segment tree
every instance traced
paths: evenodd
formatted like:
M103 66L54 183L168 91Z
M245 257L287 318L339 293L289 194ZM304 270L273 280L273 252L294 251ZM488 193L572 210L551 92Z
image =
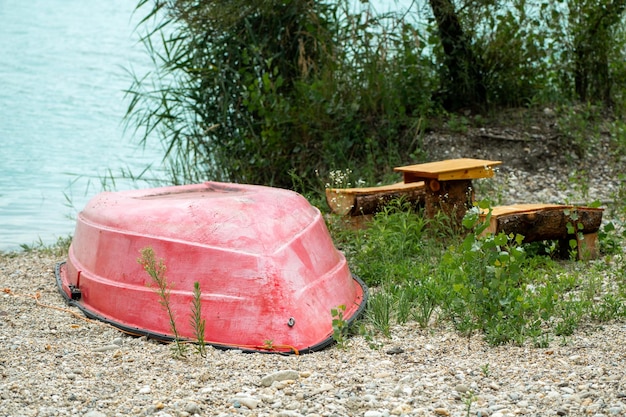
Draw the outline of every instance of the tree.
M461 23L451 0L429 0L430 5L437 24L439 37L445 56L444 62L446 70L443 74L442 80L443 84L444 107L449 110L456 110L463 107L481 108L486 104L487 94L483 78L483 66L480 58L474 53L471 40L462 28Z
M615 45L613 30L616 25L621 22L626 6L626 0L605 0L600 2L583 0L571 0L569 9L570 19L573 29L574 73L575 92L580 101L602 101L610 106L612 99L611 89L613 82L609 67L611 50Z

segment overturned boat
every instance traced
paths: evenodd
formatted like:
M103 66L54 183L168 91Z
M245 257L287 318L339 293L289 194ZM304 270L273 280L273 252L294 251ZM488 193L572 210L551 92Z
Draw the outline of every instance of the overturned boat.
M118 192L104 192L91 199L79 215L67 261L57 266L57 284L62 295L89 317L104 321L132 334L143 335L166 341L174 338L168 315L153 280L138 261L143 250L150 248L166 267L165 277L168 289L168 304L173 314L178 335L181 339L198 340L192 313L194 300L200 299L201 317L205 322L204 341L217 347L247 350L302 353L322 349L334 341L331 310L339 308L346 323L354 320L366 305L367 289L361 280L351 274L344 256L334 246L321 213L299 194L286 190L260 186L208 182L200 184ZM194 285L199 284L200 296L194 297Z

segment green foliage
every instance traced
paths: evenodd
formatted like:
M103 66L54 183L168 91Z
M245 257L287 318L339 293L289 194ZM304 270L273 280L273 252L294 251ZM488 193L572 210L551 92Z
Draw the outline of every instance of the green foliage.
M385 207L384 211L376 215L371 228L368 232L369 238L366 244L358 248L355 254L356 262L360 266L357 272L368 285L392 284L396 282L404 282L410 280L418 266L416 255L423 246L423 238L425 233L426 220L421 213L415 213L408 202L401 200L395 200Z
M598 232L598 237L600 244L600 251L605 254L614 255L621 253L622 249L621 244L623 239L626 239L626 229L623 228L622 232L620 234L614 222L610 221L603 225Z
M67 236L63 237L59 237L55 243L48 245L46 244L40 239L36 242L32 244L20 244L20 248L25 252L40 252L48 254L59 257L67 255L70 246L72 241L72 236Z
M193 330L194 328L194 335L196 339L196 344L195 346L197 351L202 357L206 356L205 328L206 320L202 318L202 305L200 283L196 281L194 284L193 299L190 323Z
M346 309L346 305L340 305L335 308L331 309L332 322L333 334L332 336L334 340L341 349L345 349L347 345L349 326L347 321L345 320L344 315Z
M600 108L588 104L576 106L567 105L557 108L557 118L558 116L557 128L564 146L568 145L571 147L578 158L582 158L587 157L594 146L599 142L600 136Z
M484 103L464 103L470 107L538 105L554 102L569 104L575 100L626 107L626 36L623 18L625 2L574 0L559 2L514 0L457 5L449 1L447 11L463 44L451 48L442 38L450 28L439 27L434 15L421 22L425 4L418 3L406 13L377 13L367 2L358 7L348 0L338 2L221 0L209 3L183 0L138 0L137 10L145 16L142 23L144 45L156 65L153 74L133 74L134 82L128 90L127 127L138 131L144 144L153 133L158 133L166 149L165 164L174 184L213 179L291 187L291 175L312 179L316 172L323 175L337 167L348 167L368 182L376 183L389 167L424 157L421 140L427 117L439 111L442 97L466 97L474 74L485 88ZM562 123L564 136L583 154L589 142L571 129L583 121L577 116ZM481 68L457 68L460 79L453 85L446 81L451 70L446 68L452 56ZM454 130L467 128L462 118L450 120Z
M374 339L374 334L366 325L362 320L360 320L356 329L356 334L362 336L372 350L376 350L380 349L383 345L382 343Z
M387 291L382 291L371 294L368 300L367 311L367 315L368 319L376 329L378 329L384 336L389 337L391 336L391 330L392 316L395 305L393 294Z
M599 235L603 238L615 238L626 237L626 204L622 203L626 200L626 173L618 174L619 184L620 184L617 190L612 193L612 202L608 204L607 211L610 217L617 220L607 229L605 235Z
M626 5L625 1L611 1L591 2L587 0L570 1L568 18L571 28L574 57L574 85L577 96L581 101L602 101L608 104L613 100L611 89L615 80L611 73L611 55L617 53L618 56L623 54L624 39L615 38L615 30L617 25L623 24L622 16Z
M441 231L444 225L434 220L427 220L399 201L377 215L369 228L362 232L341 235L350 264L372 289L366 312L367 323L386 337L390 337L394 323L401 324L413 320L425 329L445 320L450 322L460 333L469 337L479 333L492 345L511 343L521 345L528 342L537 347L547 347L555 336L567 338L588 320L600 322L626 319L626 263L620 251L626 243L626 234L616 233L616 227L607 225L599 236L601 242L611 242L616 251L613 255L606 251L606 261L562 263L550 258L555 247L542 241L524 245L522 235L482 235L490 219L488 202L480 202L463 220L468 232L462 235ZM571 233L576 235L580 228L576 210L569 212ZM480 211L488 214L481 218Z
M610 294L604 295L599 303L591 303L591 318L599 322L607 322L613 320L617 320L626 318L626 305L624 302L624 293L618 294L620 295Z
M575 258L578 248L578 242L583 239L583 235L582 230L584 229L584 225L579 220L578 212L574 209L570 210L564 210L564 214L569 218L566 224L567 234L572 237L568 240L570 253L570 258Z
M626 157L626 120L618 119L611 123L610 128L610 135L612 147L612 154L617 158Z
M128 90L127 127L139 132L144 144L156 132L167 149L165 161L173 183L195 182L212 179L290 187L294 175L307 181L305 188L311 188L313 179L339 167L350 167L357 177L374 184L393 166L423 158L421 138L430 116L440 112L444 98L470 97L472 73L486 92L476 94L486 103L465 103L468 107L537 106L547 103L598 103L626 109L626 33L623 16L626 2L577 0L558 2L520 0L459 4L444 1L460 44L452 47L441 38L453 28L424 12L425 2L417 2L405 13L378 13L367 3L340 2L219 0L215 2L138 0L137 10L146 16L140 26L146 48L156 65L153 74L133 74L134 82ZM577 128L586 123L587 114L576 111L561 118L563 140L573 143L578 154L586 154L594 136ZM464 62L475 62L478 69L456 68L459 81L448 83L452 55ZM451 116L450 127L457 132L468 128L463 118ZM613 131L619 145L622 136L618 127Z
M554 331L556 336L571 336L578 327L585 311L585 304L583 301L573 300L568 300L559 304L559 317L557 320Z
M485 364L481 366L481 372L483 375L483 376L488 378L491 374L490 365L489 363L485 363Z
M464 402L466 406L466 417L470 417L471 415L471 409L472 405L477 398L473 392L471 391L467 391L463 396L464 398Z
M158 69L152 77L137 76L128 93L130 101L126 124L140 130L145 142L151 132L158 132L167 148L174 182L198 181L208 178L283 186L290 186L289 171L310 179L316 170L324 172L335 166L350 166L367 160L380 171L400 161L400 152L413 153L418 142L421 115L429 111L432 71L422 56L419 35L414 27L395 15L371 17L372 9L353 11L348 2L335 4L302 0L251 3L245 0L213 2L208 6L201 2L187 1L153 2L141 0L137 9L146 10L146 23L158 18L158 30L148 32L143 40Z
M447 128L454 132L466 134L469 126L469 122L467 118L462 116L456 116L455 114L451 114L449 119L447 122Z
M540 14L531 12L531 5L524 0L505 2L505 7L487 2L483 7L468 8L468 27L473 28L472 35L476 40L476 47L484 62L485 80L489 103L498 106L524 106L532 103L536 97L542 95L548 97L554 95L549 86L547 54L549 50L549 34Z
M521 244L523 236L502 234L481 236L485 225L478 223L478 210L471 210L463 221L465 225L476 229L473 233L468 234L459 247L451 247L444 255L441 272L446 276L449 283L449 298L446 308L446 313L460 331L468 335L477 330L483 331L487 340L493 344L502 344L512 341L521 345L529 335L534 335L541 332L542 316L548 316L553 309L552 300L548 298L538 299L532 296L533 286L527 281L526 254Z
M147 247L140 250L141 256L136 260L144 269L148 274L156 286L154 290L159 296L160 302L167 314L173 337L174 344L172 350L175 357L180 359L186 356L187 350L186 341L181 338L177 326L176 319L170 299L171 295L171 287L165 275L166 271L166 266L163 259L157 258L152 247ZM194 282L193 297L189 322L195 338L195 348L197 353L203 357L206 357L207 351L207 344L205 338L205 334L206 320L202 318L202 294L199 282Z
M173 352L175 357L180 358L185 357L187 349L185 344L179 336L175 317L170 300L171 294L171 289L168 283L165 275L166 269L163 259L157 259L155 255L154 250L150 247L146 247L141 250L141 255L137 261L144 269L148 274L156 286L154 290L160 298L160 302L167 314L169 321L171 330L174 336Z

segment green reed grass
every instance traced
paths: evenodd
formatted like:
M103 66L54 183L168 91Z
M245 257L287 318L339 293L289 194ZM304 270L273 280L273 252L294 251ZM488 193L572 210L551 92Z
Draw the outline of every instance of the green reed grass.
M158 295L160 299L160 303L167 314L174 341L173 350L175 357L181 358L186 356L187 347L181 338L177 329L176 320L171 303L171 288L165 275L166 271L166 266L163 259L156 258L154 251L151 247L146 247L141 250L141 255L137 260L148 274L156 286L154 290Z

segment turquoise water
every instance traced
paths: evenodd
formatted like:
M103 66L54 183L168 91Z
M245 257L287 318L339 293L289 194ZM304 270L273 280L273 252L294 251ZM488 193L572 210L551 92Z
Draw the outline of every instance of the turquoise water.
M50 243L73 233L76 214L92 196L103 190L102 178L119 175L122 168L137 173L150 164L154 167L151 177L160 178L159 167L163 152L156 139L150 143L151 149L142 150L130 134L124 134L122 120L126 107L123 91L131 85L132 79L126 70L131 69L143 76L150 68L150 60L133 31L142 14L132 16L137 0L15 0L0 2L0 251L17 250L21 244ZM411 3L404 0L391 2L380 1L374 2L378 11ZM117 178L114 188L118 190L148 186Z
M102 179L111 173L116 177L124 167L138 173L147 165L154 164L157 175L163 151L155 140L151 144L155 149L142 150L130 133L123 133L122 119L126 109L123 90L131 85L132 79L126 70L131 68L141 74L149 69L150 62L134 31L139 15L132 16L136 1L130 0L28 0L30 1L0 1L0 251L19 249L19 245L37 242L53 243L57 238L73 234L75 213L83 207L89 198L102 190ZM115 183L115 189L135 188L147 185L119 179Z

